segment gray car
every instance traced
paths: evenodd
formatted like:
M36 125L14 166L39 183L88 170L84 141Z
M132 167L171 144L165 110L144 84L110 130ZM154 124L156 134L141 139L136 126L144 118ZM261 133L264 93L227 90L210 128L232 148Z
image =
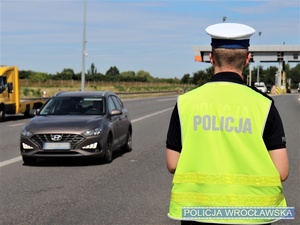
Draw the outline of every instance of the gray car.
M260 91L263 93L267 93L268 91L267 87L264 82L255 82L254 86Z
M20 149L24 164L34 164L37 158L56 157L96 157L103 158L108 163L112 161L113 151L119 148L126 152L132 151L132 127L130 118L127 110L118 96L111 92L59 92L47 101L39 111L33 112L35 115L21 131L20 144Z

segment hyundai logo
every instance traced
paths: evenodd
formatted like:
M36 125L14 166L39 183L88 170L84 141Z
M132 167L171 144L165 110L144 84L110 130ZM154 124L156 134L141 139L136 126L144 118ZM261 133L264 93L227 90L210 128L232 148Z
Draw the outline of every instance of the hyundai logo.
M55 135L51 135L51 140L54 141L60 141L62 139L62 135L56 134Z

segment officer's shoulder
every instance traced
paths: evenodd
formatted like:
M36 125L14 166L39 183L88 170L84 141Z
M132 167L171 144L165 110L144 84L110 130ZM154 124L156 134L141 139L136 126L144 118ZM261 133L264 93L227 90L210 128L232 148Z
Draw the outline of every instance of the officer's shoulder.
M247 87L258 93L267 98L273 102L273 100L270 96L265 93L262 92L254 86L250 86L246 85Z

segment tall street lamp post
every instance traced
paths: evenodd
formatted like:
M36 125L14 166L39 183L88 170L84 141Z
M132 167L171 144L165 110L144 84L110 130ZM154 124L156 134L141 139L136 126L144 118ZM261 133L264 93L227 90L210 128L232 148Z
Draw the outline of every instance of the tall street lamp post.
M84 91L85 83L85 65L86 49L86 39L85 41L86 37L86 0L84 0L84 8L83 23L84 21L83 28L83 34L82 51L82 66L81 83L81 89L82 93Z

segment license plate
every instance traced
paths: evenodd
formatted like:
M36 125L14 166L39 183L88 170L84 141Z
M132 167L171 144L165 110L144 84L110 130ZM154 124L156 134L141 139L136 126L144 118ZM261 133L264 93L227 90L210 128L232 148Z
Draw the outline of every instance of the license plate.
M43 149L46 150L70 150L71 148L71 147L70 143L67 142L63 142L57 143L48 142L43 144Z

